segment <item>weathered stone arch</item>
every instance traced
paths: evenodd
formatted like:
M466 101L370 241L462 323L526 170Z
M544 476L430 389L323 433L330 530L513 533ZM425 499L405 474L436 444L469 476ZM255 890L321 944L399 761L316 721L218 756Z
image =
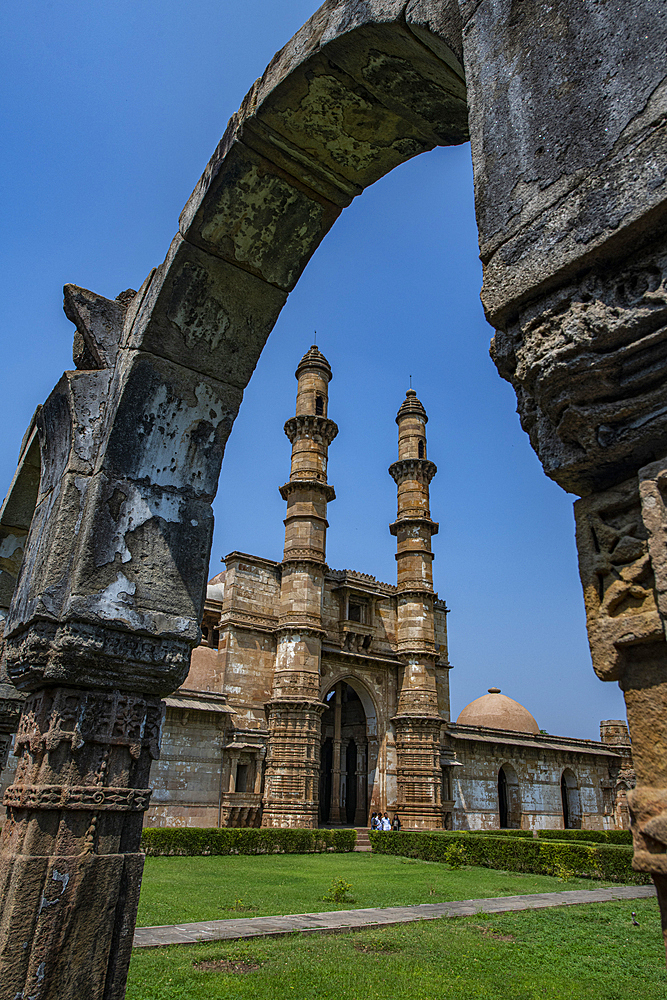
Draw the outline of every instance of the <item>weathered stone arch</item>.
M487 317L496 328L493 359L517 392L522 422L550 477L580 496L578 541L594 664L600 676L619 679L626 695L639 786L631 795L638 864L653 875L667 901L667 730L665 726L667 418L663 397L667 373L667 212L663 189L667 166L667 79L658 41L667 35L667 8L658 0L642 0L628 8L566 0L550 11L499 0L328 0L275 58L245 99L186 206L167 257L139 289L112 302L81 289L70 291L68 313L77 326L76 373L66 376L75 406L68 408L58 388L44 406L63 430L49 459L49 499L32 524L5 632L5 663L12 679L28 696L17 737L18 779L7 794L12 816L3 829L0 883L10 904L3 925L0 977L8 996L31 994L39 983L40 1000L79 996L115 998L123 994L142 864L137 852L151 761L159 752L160 698L183 680L199 630L212 528L211 505L227 436L265 339L308 259L345 205L388 170L425 149L467 139L468 103ZM45 786L42 763L56 750L57 769ZM95 938L96 950L75 945Z

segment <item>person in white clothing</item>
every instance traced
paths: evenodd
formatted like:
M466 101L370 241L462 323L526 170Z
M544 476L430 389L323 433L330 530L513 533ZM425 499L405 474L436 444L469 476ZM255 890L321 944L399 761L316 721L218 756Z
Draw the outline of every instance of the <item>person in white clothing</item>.
M381 831L391 831L391 823L387 812L385 812L383 817L381 821Z

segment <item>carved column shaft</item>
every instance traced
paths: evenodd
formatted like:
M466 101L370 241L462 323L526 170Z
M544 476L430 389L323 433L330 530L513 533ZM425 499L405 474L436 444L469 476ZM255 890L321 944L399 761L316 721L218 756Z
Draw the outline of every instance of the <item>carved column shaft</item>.
M3 799L9 815L2 831L0 881L4 902L0 928L0 978L2 997L33 996L46 1000L67 996L123 997L144 858L139 852L143 815L150 799L149 776L151 763L158 755L164 704L157 698L128 695L120 692L94 692L55 686L30 695L25 704L14 751L19 759L14 783ZM73 947L64 949L59 945L67 940Z

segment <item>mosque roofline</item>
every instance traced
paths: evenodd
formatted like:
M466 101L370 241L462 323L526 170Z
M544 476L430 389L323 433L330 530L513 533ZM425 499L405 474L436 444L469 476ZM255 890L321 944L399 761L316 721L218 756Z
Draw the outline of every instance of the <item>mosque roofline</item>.
M456 740L469 740L488 743L501 743L513 746L530 746L542 749L559 749L602 756L621 756L623 750L630 751L631 747L627 744L609 744L596 741L542 733L536 734L478 726L470 726L454 723L448 723L446 731L448 736Z

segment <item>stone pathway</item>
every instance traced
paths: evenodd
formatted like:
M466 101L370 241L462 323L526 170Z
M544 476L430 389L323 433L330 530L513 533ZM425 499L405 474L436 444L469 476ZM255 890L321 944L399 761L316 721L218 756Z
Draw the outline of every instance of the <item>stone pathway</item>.
M372 908L316 913L221 920L152 927L136 928L133 947L145 948L176 944L191 944L208 941L248 939L258 937L275 937L296 932L337 932L375 928L414 921L473 915L480 913L497 913L618 900L631 900L656 896L654 886L620 886L618 887L499 897L385 908Z

